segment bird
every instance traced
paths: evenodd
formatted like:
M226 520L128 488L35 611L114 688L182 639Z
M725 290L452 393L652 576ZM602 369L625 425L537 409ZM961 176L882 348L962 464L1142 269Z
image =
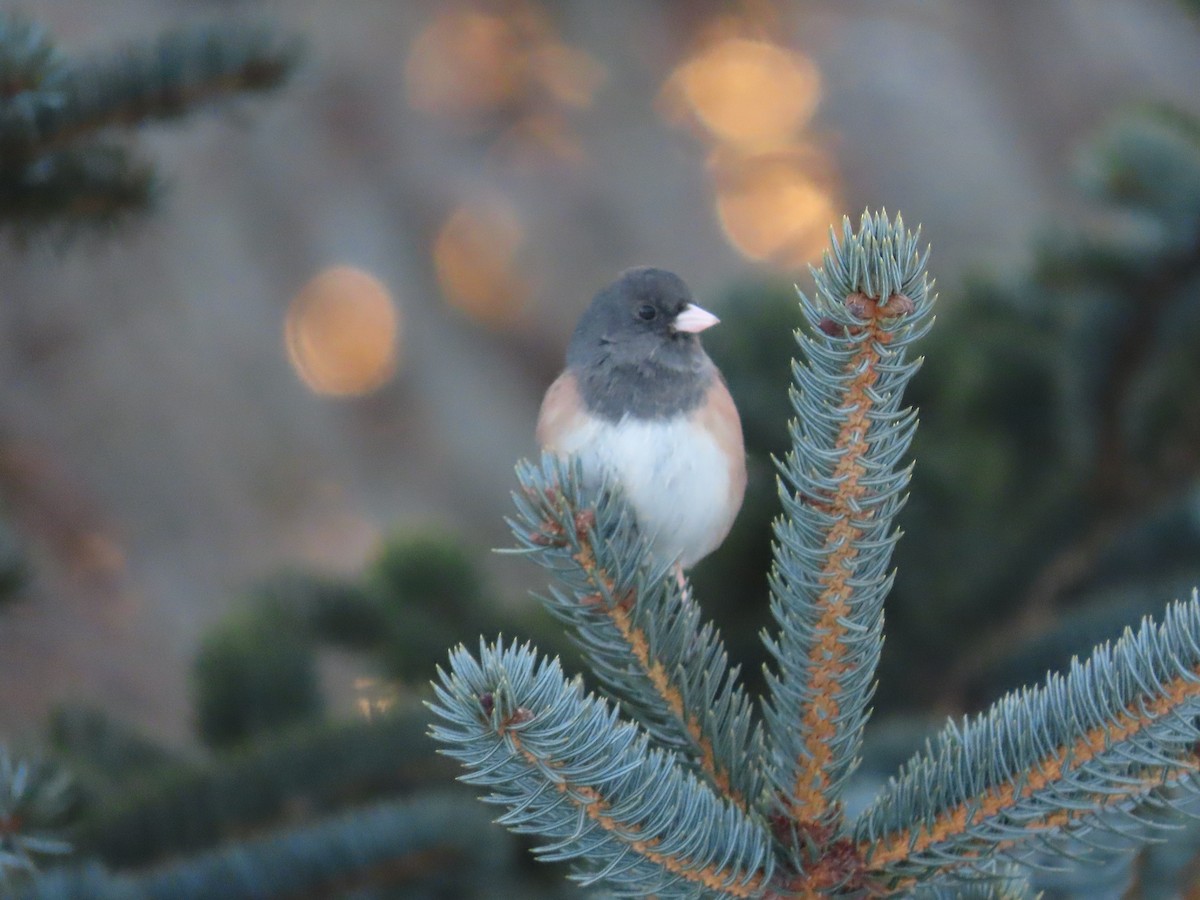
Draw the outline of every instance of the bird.
M610 478L619 484L656 558L672 567L682 588L684 572L723 543L743 502L747 479L744 444L739 414L723 377L701 344L700 333L719 323L719 318L696 304L686 283L675 273L654 266L628 269L596 294L583 313L569 341L564 371L550 385L541 404L535 435L542 448L558 455L578 458L585 483L599 484Z

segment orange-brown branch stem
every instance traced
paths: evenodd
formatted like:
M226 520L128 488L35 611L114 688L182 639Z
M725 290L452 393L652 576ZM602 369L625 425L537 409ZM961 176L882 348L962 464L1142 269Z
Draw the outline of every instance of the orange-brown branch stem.
M954 840L985 820L1010 810L1019 802L1074 772L1116 743L1127 740L1157 719L1169 713L1185 701L1200 695L1200 681L1180 675L1164 686L1163 693L1154 699L1134 702L1112 721L1093 727L1071 745L1060 747L1021 773L1019 779L994 786L940 814L930 824L921 826L914 832L906 829L893 834L871 847L861 847L862 853L870 853L870 868L880 869L925 851L934 844ZM1068 824L1073 817L1072 810L1052 810L1043 818L1031 823L1028 830L1046 830ZM1105 796L1104 806L1138 794L1142 787L1130 784L1128 791ZM1179 771L1196 771L1198 767L1195 760L1181 761ZM1192 674L1200 674L1200 666Z
M731 785L729 773L717 763L711 739L704 733L699 716L695 712L686 709L682 693L672 680L667 669L660 660L652 657L646 634L632 622L630 611L636 601L634 597L626 597L612 604L596 603L609 617L626 643L648 681L696 746L700 756L698 764L714 786L741 809L746 810L746 801ZM577 519L576 524L581 540L581 549L574 555L574 559L597 589L611 597L615 592L614 582L598 563L583 539L586 535Z
M837 437L836 447L843 452L831 476L839 488L825 500L828 513L836 518L823 543L828 555L819 579L821 591L815 602L820 614L815 630L819 637L809 652L807 675L812 700L799 711L801 732L804 736L804 755L798 760L789 813L795 822L806 823L818 821L830 809L829 787L842 684L848 672L845 620L850 616L853 590L850 584L867 513L862 513L860 503L870 490L860 482L866 470L863 460L869 450L871 390L879 379L878 365L883 348L892 337L881 325L878 318L910 311L896 297L881 305L858 293L847 299L847 307L868 323L859 327L863 340L847 371L857 373L843 393L842 406L848 410Z
M573 784L564 779L555 782L555 788L600 827L626 843L631 850L649 861L688 881L732 897L757 897L763 880L761 875L756 874L738 883L730 884L732 872L713 864L698 866L689 859L658 851L661 839L633 837L642 831L639 825L618 820L611 813L611 805L598 790L588 786ZM534 767L556 769L561 766L555 761L540 758L525 748L517 732L505 731L500 734L512 742L512 746Z

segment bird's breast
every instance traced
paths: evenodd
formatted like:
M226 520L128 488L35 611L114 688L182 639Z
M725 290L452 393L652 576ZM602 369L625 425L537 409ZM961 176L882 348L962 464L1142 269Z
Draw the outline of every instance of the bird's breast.
M740 457L732 463L729 452L697 416L680 415L665 419L641 419L629 415L615 422L585 413L557 435L550 449L579 458L586 478L606 476L618 480L658 555L689 567L717 546L728 531L739 506L744 483L736 483L735 475L742 462Z

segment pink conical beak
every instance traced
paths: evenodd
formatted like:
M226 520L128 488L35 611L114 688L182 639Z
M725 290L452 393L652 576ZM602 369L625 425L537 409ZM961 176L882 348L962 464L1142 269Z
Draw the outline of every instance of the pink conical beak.
M689 304L676 316L673 327L676 331L694 333L698 333L714 325L718 324L720 320L713 314L694 304Z

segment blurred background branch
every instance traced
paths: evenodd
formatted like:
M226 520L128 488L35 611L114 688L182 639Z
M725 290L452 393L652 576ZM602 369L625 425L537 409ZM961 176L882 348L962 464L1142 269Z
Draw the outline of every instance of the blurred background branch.
M265 28L215 26L170 31L149 44L130 44L116 52L75 62L60 52L48 31L39 23L7 11L0 15L0 226L20 240L53 226L61 230L106 222L147 208L157 188L152 167L137 157L130 144L130 133L146 123L179 118L234 95L267 91L280 86L296 66L298 45Z

